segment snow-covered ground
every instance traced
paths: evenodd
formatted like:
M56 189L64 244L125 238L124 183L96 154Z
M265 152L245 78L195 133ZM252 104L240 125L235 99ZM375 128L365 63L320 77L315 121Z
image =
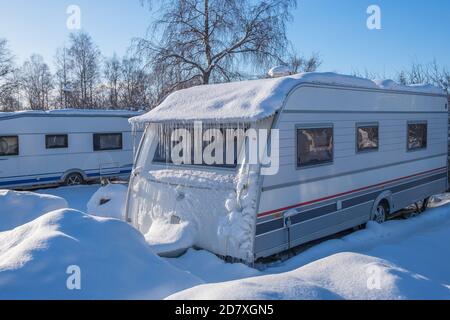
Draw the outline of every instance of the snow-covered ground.
M115 210L121 205L115 202L127 188L116 187L99 190L99 186L82 187L41 190L37 194L0 191L0 299L71 299L75 298L96 299L286 299L450 299L450 197L446 195L422 216L408 220L394 220L381 225L371 223L367 228L339 239L323 242L293 258L254 269L242 264L228 264L209 252L190 250L179 259L164 259L154 255L143 236L126 223L117 219L95 217L81 212L87 212L87 204L95 193L90 209L105 214L95 209L99 200L112 195L113 200L106 203L104 208ZM79 266L81 290L69 290L67 286L71 266ZM64 209L67 206L81 211Z

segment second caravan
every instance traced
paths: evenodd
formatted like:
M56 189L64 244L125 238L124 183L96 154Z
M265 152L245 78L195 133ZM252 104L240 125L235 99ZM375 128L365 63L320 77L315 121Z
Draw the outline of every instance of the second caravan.
M17 188L27 189L45 185L56 185L60 184L75 185L101 178L114 178L129 177L132 168L134 141L140 139L140 132L133 133L127 119L142 113L125 111L63 110L56 110L46 112L30 111L7 113L0 113L0 188L7 189Z
M252 262L288 249L374 220L380 222L401 209L447 189L448 127L448 106L446 96L439 89L428 86L400 86L391 81L378 82L330 73L310 73L278 78L197 87L173 93L158 107L147 114L130 120L138 127L146 129L131 179L127 207L127 217L145 236L159 254L170 255L192 246L209 250L221 256ZM193 133L197 122L202 123L204 129L216 128L215 134L208 133L204 140L214 144L227 129L267 130L273 134L267 135L259 154L277 154L278 166L275 174L263 174L264 162L254 163L248 160L248 149L252 139L246 138L233 164L228 166L195 162L188 148L181 152L182 164L172 161L177 142L172 134L181 128ZM188 138L177 141L186 146L195 145ZM230 148L218 148L224 152L232 152ZM205 151L209 144L198 144Z

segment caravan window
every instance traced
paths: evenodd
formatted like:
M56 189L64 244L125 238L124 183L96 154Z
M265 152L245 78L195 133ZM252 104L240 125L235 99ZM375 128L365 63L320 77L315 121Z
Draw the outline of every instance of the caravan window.
M105 134L94 134L93 139L94 151L103 151L116 150L120 150L123 148L123 144L122 133L109 133Z
M427 147L427 123L425 122L410 122L412 123L408 123L408 150L411 151L417 150L424 149Z
M333 126L328 127L308 128L297 128L297 167L305 167L333 163Z
M19 153L19 145L18 136L0 136L0 156L11 156L18 155Z
M46 135L46 149L57 149L68 148L68 135Z
M193 126L188 126L184 127L180 126L179 129L186 129L189 139L186 143L185 147L191 150L183 150L178 154L182 158L185 152L190 152L185 158L184 165L191 165L206 166L224 168L236 168L238 164L238 157L242 146L246 137L245 133L248 128L248 125L241 128L231 125L223 127L208 126L204 125L201 132L195 133ZM174 146L182 143L182 139L171 141L173 129L160 130L159 135L159 142L153 160L154 163L173 163L171 156ZM216 135L220 135L222 139L217 145L219 148L210 148L210 144L215 142L216 138L213 134L205 141L203 140L209 129L214 130ZM202 143L200 151L201 158L196 160L194 148L196 136L202 138ZM208 161L204 158L205 152L209 155L208 151L210 151L214 161ZM216 152L222 153L216 155Z
M357 124L357 151L359 152L374 151L378 150L379 146L379 124Z

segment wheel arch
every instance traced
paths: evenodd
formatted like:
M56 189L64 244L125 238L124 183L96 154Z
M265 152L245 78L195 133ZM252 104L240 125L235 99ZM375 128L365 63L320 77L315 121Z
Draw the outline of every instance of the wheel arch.
M388 206L388 213L393 213L395 209L394 203L393 201L392 192L389 190L382 192L375 200L372 208L371 213L370 219L372 220L375 216L377 208L380 203L384 201L387 202Z
M70 169L65 172L64 173L61 178L61 182L64 182L66 179L70 174L77 173L81 175L85 181L89 178L88 177L86 173L82 169L78 169L74 168L76 169Z

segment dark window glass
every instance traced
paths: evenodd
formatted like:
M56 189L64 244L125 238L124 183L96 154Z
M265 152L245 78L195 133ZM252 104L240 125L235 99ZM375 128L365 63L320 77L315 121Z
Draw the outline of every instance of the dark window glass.
M120 150L123 148L122 141L122 133L109 133L107 134L94 134L93 142L94 146L94 151Z
M68 135L46 135L46 148L49 149L55 149L68 148Z
M379 146L379 128L376 124L372 126L358 126L357 131L357 148L358 152L370 151L374 151L378 150Z
M313 128L297 129L297 166L302 167L333 163L333 128L329 127L327 128Z
M18 136L0 136L0 156L11 156L18 155L19 153L19 141Z
M427 146L427 123L409 123L408 126L408 150L414 150L425 149Z
M231 126L228 128L217 128L220 132L223 139L222 150L223 154L221 163L208 164L204 162L197 164L195 162L194 149L195 135L192 127L188 127L184 128L188 131L191 141L186 145L190 145L191 149L191 154L188 158L190 163L187 163L187 165L191 164L214 167L236 168L238 163L238 156L245 139L245 132L248 128L246 127L238 129ZM171 141L171 138L173 130L161 130L160 134L164 134L163 138L159 137L159 142L153 160L156 163L173 163L171 156L173 147L182 141ZM213 142L215 138L213 137L207 142L202 140L202 148L201 153L203 154L208 145ZM203 128L202 137L208 129L216 129L214 128ZM214 150L211 155L215 157L215 152L218 150ZM227 156L231 158L233 159L227 159ZM180 154L180 158L184 155ZM227 160L231 160L228 164Z

